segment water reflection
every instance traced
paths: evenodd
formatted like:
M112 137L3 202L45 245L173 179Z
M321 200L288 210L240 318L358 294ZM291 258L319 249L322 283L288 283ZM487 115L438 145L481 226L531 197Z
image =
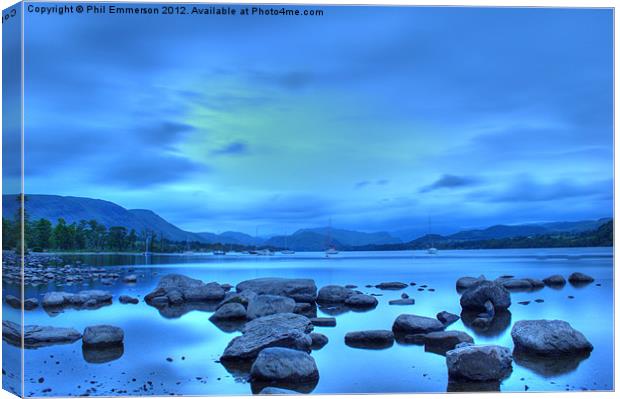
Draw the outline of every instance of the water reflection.
M85 361L89 363L99 364L104 363L110 362L118 359L122 357L124 353L124 346L121 342L121 344L110 346L104 347L100 347L82 346L82 354Z
M461 314L461 318L464 324L478 335L486 337L495 337L500 335L511 325L511 312L508 310L495 312L493 319L483 319L486 321L482 322L479 316L480 312L474 311L463 310Z
M577 369L580 363L589 357L591 353L584 353L566 356L543 356L528 354L521 351L515 351L513 354L513 360L518 365L526 368L534 372L538 375L545 377L554 377L569 373Z
M447 392L496 392L500 391L500 381L463 381L449 380L447 386Z

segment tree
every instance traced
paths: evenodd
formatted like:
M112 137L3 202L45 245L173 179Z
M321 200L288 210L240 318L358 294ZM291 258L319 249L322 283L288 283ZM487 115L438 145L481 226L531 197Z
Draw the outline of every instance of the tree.
M65 220L61 217L53 230L53 237L55 244L58 249L64 250L68 250L73 248L73 238L71 235L71 231Z
M135 250L136 249L136 245L138 238L135 229L131 229L130 233L129 234L126 239L127 243L127 249L131 250Z
M113 249L117 251L123 251L126 246L126 238L127 232L125 227L121 226L113 226L109 228L108 239L108 245Z
M15 227L15 223L10 220L3 217L2 220L2 224L3 250L7 250L14 249L16 245Z
M31 229L31 246L37 249L42 250L51 248L52 234L52 224L49 220L45 219L40 219L35 222Z

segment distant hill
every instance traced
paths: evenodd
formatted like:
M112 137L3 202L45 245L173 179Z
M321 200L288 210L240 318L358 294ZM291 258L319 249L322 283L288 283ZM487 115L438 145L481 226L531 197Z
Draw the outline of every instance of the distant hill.
M327 240L327 236L310 230L300 230L289 236L276 236L271 238L265 242L265 245L274 247L291 249L297 251L321 251L325 250L328 243ZM331 239L331 245L339 249L343 249L344 245L336 239Z
M201 237L193 233L185 231L168 222L152 211L140 209L128 210L112 202L103 200L80 197L48 195L26 195L27 200L25 208L30 220L49 219L54 225L60 217L64 219L70 224L82 220L95 220L107 227L116 226L123 226L129 230L134 229L138 234L143 231L150 230L170 240L177 241L202 241ZM15 195L3 195L3 217L11 217L17 212L18 204Z

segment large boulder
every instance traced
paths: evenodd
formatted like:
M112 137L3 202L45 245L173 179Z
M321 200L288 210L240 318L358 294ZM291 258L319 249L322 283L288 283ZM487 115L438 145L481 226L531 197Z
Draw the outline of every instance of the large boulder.
M396 334L406 335L419 334L425 334L431 332L444 330L445 326L438 319L408 314L402 314L398 316L393 324L392 331Z
M286 347L306 351L310 349L312 340L308 333L312 331L313 327L309 319L304 316L291 313L278 313L253 320L247 323L243 329L243 334L235 338L229 343L221 357L221 361L234 361L247 360L256 358L261 350L270 347Z
M512 357L509 349L504 347L492 345L485 346L469 345L470 346L462 345L446 353L446 362L450 379L470 381L499 381L510 375L512 371Z
M278 313L292 313L295 308L295 301L288 297L273 295L259 295L250 301L247 307L247 319L254 319L265 316Z
M259 354L255 361L252 365L250 373L253 380L274 382L278 383L285 382L291 382L298 383L318 380L319 376L318 369L314 360L308 353L302 351L286 348L275 347L263 349Z
M583 334L571 327L569 323L559 320L523 320L515 323L511 332L515 350L538 355L552 355L550 356L577 354L592 351L593 347Z
M510 292L501 285L492 281L483 281L475 285L464 291L460 299L460 303L463 309L479 310L486 311L485 304L488 300L491 302L495 310L504 310L509 308L511 304Z
M259 294L275 295L284 296L291 298L298 302L314 302L317 298L317 288L313 279L299 279L277 278L272 277L270 278L260 278L241 282L235 287L238 292L249 290Z
M161 278L155 290L145 296L145 301L150 305L157 307L161 307L169 305L179 305L185 303L194 303L220 301L225 297L225 291L220 285L214 282L206 284L200 280L194 279L183 275L171 274Z
M457 280L456 285L457 291L460 291L465 290L474 286L482 282L482 281L486 281L486 278L482 275L477 278L473 277L462 277Z
M50 345L71 343L79 340L82 336L78 331L72 328L65 328L49 326L29 325L25 325L23 339L25 348L36 348ZM22 336L21 326L5 319L2 323L2 331L3 339L9 343L16 346L21 346Z
M353 308L366 309L377 307L379 301L374 297L369 295L361 294L356 293L348 297L345 301L344 304Z
M336 285L329 285L321 288L318 293L317 299L316 299L318 303L344 303L347 298L355 294L355 292L351 289Z
M238 320L246 318L246 308L240 303L235 302L231 302L225 304L217 309L215 313L210 317L210 320Z
M358 331L350 332L345 335L345 344L352 347L371 349L380 349L390 347L394 344L394 334L388 330L367 330L365 331Z
M424 336L425 351L444 355L446 352L455 348L459 344L464 342L467 343L472 343L474 342L473 338L466 333L461 331L438 331L429 333Z
M124 337L124 331L119 327L108 325L97 325L95 326L90 326L85 328L82 340L84 346L99 347L115 346L123 343Z

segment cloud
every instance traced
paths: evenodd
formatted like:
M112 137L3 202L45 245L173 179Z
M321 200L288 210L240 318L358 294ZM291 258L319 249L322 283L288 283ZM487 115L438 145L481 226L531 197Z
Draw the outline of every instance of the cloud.
M373 185L383 186L389 184L389 180L387 179L379 179L374 181L364 180L357 182L354 186L355 189L359 189L375 184Z
M471 177L445 174L432 184L423 187L418 191L421 193L425 193L441 189L452 189L465 187L474 185L478 183L478 179Z
M248 150L246 143L242 142L233 142L221 148L213 151L212 150L211 154L216 156L227 155L239 155L246 154Z

